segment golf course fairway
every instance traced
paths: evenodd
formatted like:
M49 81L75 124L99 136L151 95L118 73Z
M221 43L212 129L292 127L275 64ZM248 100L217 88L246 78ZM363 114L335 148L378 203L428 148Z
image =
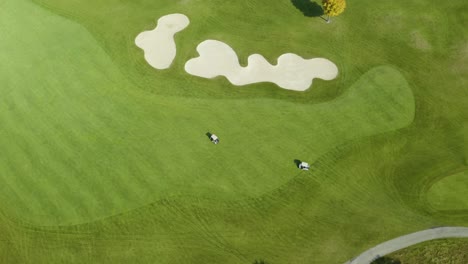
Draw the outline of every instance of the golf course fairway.
M423 0L382 2L369 1L349 2L345 12L327 24L315 11L313 2L294 0L182 1L160 0L118 1L7 0L0 3L0 147L0 263L233 263L295 263L340 264L387 240L438 226L468 226L466 117L468 58L467 28L463 23L463 0L429 3ZM339 70L334 78L313 80L313 85L300 91L281 89L276 83L264 82L235 86L222 76L208 79L188 74L184 68L187 62L198 56L197 45L211 39L228 44L237 55L240 67L247 67L250 54L261 54L270 65L275 65L282 54L292 53L305 59L326 58ZM169 14L183 14L189 18L171 32L167 54L158 50L151 59L158 67L150 65L143 50L134 44L140 32L155 30L155 20ZM312 164L309 171L299 170L296 165L299 160ZM214 133L221 139L218 145L210 143L207 133Z

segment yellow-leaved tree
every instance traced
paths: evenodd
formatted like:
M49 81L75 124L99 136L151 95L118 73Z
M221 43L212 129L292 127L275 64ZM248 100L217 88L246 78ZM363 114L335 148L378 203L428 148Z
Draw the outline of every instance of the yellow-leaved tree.
M344 0L322 0L323 10L324 10L324 14L327 15L327 23L331 22L330 21L330 17L335 16L337 16L343 12L346 7L346 1Z

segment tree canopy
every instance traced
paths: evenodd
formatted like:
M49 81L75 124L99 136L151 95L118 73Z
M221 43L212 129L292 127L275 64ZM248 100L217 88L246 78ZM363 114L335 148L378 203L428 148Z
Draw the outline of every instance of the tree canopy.
M333 16L337 16L343 12L346 7L346 1L344 0L322 0L322 2L324 13L325 14L330 17Z

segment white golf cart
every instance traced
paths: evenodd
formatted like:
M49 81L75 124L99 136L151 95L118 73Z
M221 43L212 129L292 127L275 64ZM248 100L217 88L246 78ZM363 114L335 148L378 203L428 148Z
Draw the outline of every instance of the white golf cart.
M218 144L219 143L219 139L216 135L212 134L210 136L211 143L212 141L214 144Z
M310 169L310 165L309 164L305 162L301 162L298 166L299 169L304 170L308 170Z

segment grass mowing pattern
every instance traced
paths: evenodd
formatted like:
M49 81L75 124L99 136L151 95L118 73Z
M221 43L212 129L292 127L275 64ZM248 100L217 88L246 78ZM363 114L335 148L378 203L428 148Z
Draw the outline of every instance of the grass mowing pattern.
M429 4L425 1L356 2L342 15L326 26L321 20L304 17L289 1L145 1L75 1L44 0L35 2L80 24L68 23L49 12L50 28L45 30L37 18L45 12L20 1L2 3L2 39L0 56L13 70L2 68L1 143L8 155L2 156L2 181L10 184L1 186L2 205L0 258L7 263L250 263L263 258L269 263L341 263L372 246L393 237L438 225L467 225L466 212L437 214L427 208L426 192L439 177L467 167L463 130L466 74L466 32L463 22L463 0ZM244 61L249 54L257 52L274 59L286 51L308 57L324 56L335 62L340 70L339 79L330 82L314 81L314 87L305 93L284 91L269 84L256 84L237 89L221 79L205 80L183 74L183 62L196 55L195 45L207 38L215 38L230 44ZM329 131L331 138L309 134L319 122L300 123L301 118L316 119L312 114L332 103L360 90L354 84L381 84L390 80L403 84L399 71L409 83L416 100L415 118L411 126L397 131L388 131L406 125L412 113L388 127L368 127L356 134L351 130L348 138L332 137L342 129L350 130L347 121ZM169 71L153 71L132 41L139 31L153 27L157 16L181 11L190 17L192 24L176 38L180 53ZM22 174L52 164L58 173L82 166L73 178L49 182ZM214 165L210 158L226 153L203 140L208 129L220 135L224 148L232 150L223 163ZM33 50L26 36L17 37L14 32L30 24L47 49ZM43 224L79 222L109 213L115 216L81 225L43 228L23 223L21 219ZM297 158L316 160L312 172L298 174L291 161ZM158 175L171 175L175 178L159 180L137 177L153 167L158 167ZM59 28L66 29L58 43L67 43L78 49L64 54L62 45L51 45ZM92 188L51 188L73 180L86 180ZM108 177L83 177L91 164ZM195 167L189 171L171 166L175 159ZM155 199L160 201L126 213L116 213ZM41 164L38 153L49 153L46 157L58 162ZM48 104L44 95L61 95L59 100ZM36 57L34 65L22 54L25 50ZM394 85L376 85L392 95ZM101 161L112 158L97 153L115 153L112 163ZM80 155L76 148L86 150L78 160L66 155ZM22 206L18 201L24 197L35 200ZM72 43L74 38L65 32L73 32L83 41ZM130 163L139 165L133 170L121 171ZM91 33L95 40L84 36L83 27ZM379 113L368 109L366 115L376 117ZM279 141L287 149L273 149ZM141 140L136 146L130 138L136 136ZM247 167L244 157L255 157ZM381 65L393 65L377 69L378 75L371 69ZM38 136L30 131L35 129L45 135ZM150 156L142 150L154 149ZM308 145L298 144L304 138ZM133 180L124 181L130 173ZM221 178L228 171L233 174Z
M429 202L434 209L440 211L449 210L468 210L468 196L465 194L468 189L468 171L464 171L456 174L447 176L437 182L431 187L427 193L427 198Z
M407 83L398 71L388 67L376 68L365 74L345 93L332 101L314 105L296 105L286 102L273 102L267 99L254 101L200 100L196 102L156 96L144 98L132 91L133 87L115 67L105 53L85 30L77 25L29 4L8 4L3 8L7 21L14 21L13 17L29 17L11 25L5 24L3 30L9 33L8 41L2 42L8 52L9 64L3 78L14 83L14 89L2 96L7 109L3 111L5 156L2 161L5 181L3 195L13 206L10 212L37 224L69 224L87 221L135 208L171 195L239 199L260 194L278 187L298 173L292 161L299 157L311 162L331 149L350 140L404 127L412 122L414 114L414 100ZM220 146L214 149L204 134L211 128L223 138ZM30 64L35 65L33 74L24 76ZM28 34L35 23L41 29Z

